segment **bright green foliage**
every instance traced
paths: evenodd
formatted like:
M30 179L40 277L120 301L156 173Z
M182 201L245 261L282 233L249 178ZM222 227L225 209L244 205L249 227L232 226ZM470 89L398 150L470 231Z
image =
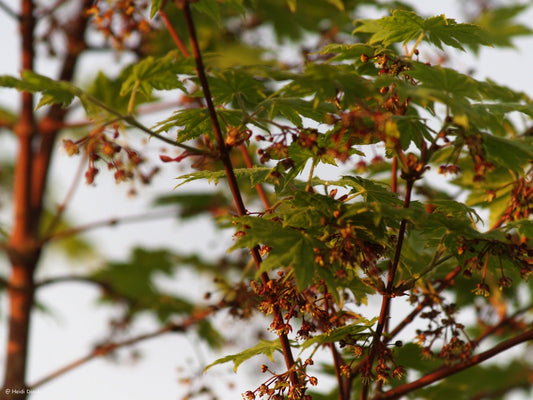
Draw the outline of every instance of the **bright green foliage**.
M306 341L302 346L302 351L311 346L322 345L328 343L334 343L343 340L347 340L351 341L356 340L366 340L371 336L371 332L364 332L377 321L368 321L364 319L360 319L353 323L339 328L327 333L315 336L311 339Z
M244 169L246 168L234 170L237 177L238 178L249 180L249 185L254 186L261 183L266 182L271 173L272 169L267 167L253 167L255 168ZM201 171L181 176L177 178L183 181L178 185L180 186L189 182L200 179L208 179L208 181L217 184L219 180L226 177L224 170L218 171Z
M401 43L404 45L411 41L417 41L424 40L442 49L444 44L464 51L464 46L475 47L492 44L485 37L485 32L476 25L458 23L453 19L448 19L443 15L432 17L425 19L412 12L398 10L393 12L391 16L382 18L377 20L365 20L358 22L359 26L355 29L355 33L359 32L372 33L368 44L382 43L385 47L395 43Z
M67 82L57 81L30 71L24 71L22 74L22 80L13 77L5 76L0 77L0 85L3 87L15 88L21 91L27 91L33 93L41 92L42 96L38 106L39 107L52 104L59 104L65 107L71 104L75 97L77 95L81 94L81 91L77 90Z
M192 67L189 61L185 60L181 60L181 64L177 59L177 54L171 51L167 56L156 59L152 57L148 57L131 68L131 72L122 85L120 92L121 96L129 95L134 96L137 89L147 97L151 96L152 90L166 90L179 89L186 90L178 75L192 72Z
M274 361L274 352L282 350L278 339L270 341L264 340L260 340L258 344L239 353L232 355L227 356L217 360L213 363L207 366L205 369L206 370L217 364L229 362L233 362L234 366L233 370L236 372L239 366L244 362L253 357L257 355L262 354L266 356L272 361Z

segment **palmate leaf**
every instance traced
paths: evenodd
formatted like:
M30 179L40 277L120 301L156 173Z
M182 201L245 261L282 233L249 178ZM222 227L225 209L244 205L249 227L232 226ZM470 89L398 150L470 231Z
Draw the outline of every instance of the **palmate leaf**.
M237 107L250 105L254 106L265 98L265 88L262 82L259 81L242 69L233 68L213 75L209 77L209 83L212 97L214 102L219 105L228 104L232 104Z
M321 217L329 217L340 207L341 203L329 196L323 195L316 193L310 193L302 190L294 193L293 198L289 201L285 201L280 205L278 213L283 217L282 225L286 227L300 228L309 233L316 227L321 227L320 222Z
M205 133L214 139L214 136L208 110L204 108L193 108L191 109L181 109L175 112L168 118L159 122L151 128L157 133L166 132L174 128L178 128L178 132L177 143L182 143L199 137ZM242 123L243 115L242 111L236 110L217 110L217 114L221 128L227 124L231 126L238 126Z
M240 180L248 179L252 187L258 184L267 182L270 175L273 169L269 167L255 167L251 168L240 168L234 169L235 176ZM222 179L226 178L226 174L224 170L219 170L217 171L200 171L180 176L176 179L184 180L176 186L180 186L186 183L200 179L206 179L210 182L214 182L216 185Z
M246 233L242 235L230 250L238 248L252 248L259 244L263 244L268 245L271 249L269 255L263 260L259 272L262 272L283 267L292 267L295 275L297 286L301 290L311 284L315 275L316 265L315 260L314 247L321 247L321 242L307 235L305 231L288 227L284 227L280 224L271 220L264 218L257 218L246 216L236 218L236 221L246 226Z
M342 105L353 105L354 99L375 95L377 92L371 82L362 77L351 67L347 65L313 64L309 64L306 68L303 74L295 77L293 81L280 90L283 96L301 98L309 96L314 96L313 106L318 106L321 101L331 101L342 93L343 95L340 101Z
M360 318L352 323L332 330L332 331L312 337L304 342L301 347L302 351L311 346L320 345L327 343L334 343L347 338L356 339L364 341L373 334L371 328L376 322L378 318L375 318L371 320L367 320L366 318Z
M390 16L375 20L361 20L355 22L358 26L353 32L356 33L363 32L372 34L368 44L381 43L386 47L394 43L401 43L405 46L408 42L420 39L435 45L441 50L444 44L458 49L464 51L464 46L468 46L472 48L476 48L480 45L492 45L486 39L484 30L475 25L469 24L458 23L453 19L448 19L443 15L432 17L425 19L419 16L415 13L401 10L395 10Z
M369 57L376 55L378 53L383 53L385 50L380 46L372 46L366 43L351 43L347 44L331 43L323 47L320 52L321 55L330 55L335 54L335 56L328 60L329 62L336 61L355 60L359 60L363 54Z
M120 91L121 96L127 95L137 89L147 97L151 95L153 89L160 90L165 90L180 89L186 92L186 88L179 78L178 74L188 74L194 72L192 61L187 59L179 60L177 51L171 51L165 57L156 58L149 56L133 66L129 75L125 80Z
M341 179L333 183L335 185L353 188L352 193L361 195L364 198L365 202L387 204L391 206L402 206L403 204L396 193L393 193L387 185L373 180L367 179L357 176L343 176Z
M242 363L255 356L261 354L266 355L271 361L275 361L273 357L275 351L281 351L281 345L278 338L270 341L264 340L261 339L258 344L239 353L231 355L226 356L217 360L205 367L204 371L205 371L215 365L224 363L229 362L233 362L234 366L234 372L236 372L238 368Z
M57 81L42 75L27 70L22 72L22 79L9 76L0 76L0 87L14 88L20 91L26 91L32 93L42 93L42 96L37 106L37 108L47 105L55 104L59 104L63 107L69 106L77 95L78 96L84 93L78 88L68 82L62 81Z
M528 27L513 20L531 6L528 4L514 4L512 5L497 7L490 7L483 11L477 19L472 22L486 30L486 37L494 46L513 47L512 39L518 36L530 35L533 31Z
M507 104L509 108L522 104L520 108L525 112L529 112L528 107L521 103L529 100L522 92L518 92L490 81L480 81L452 69L439 66L432 66L417 62L412 62L405 74L417 81L417 85L398 84L397 89L402 98L410 98L414 102L424 107L431 106L433 102L439 102L448 106L454 115L464 115L474 121L482 121L481 111L471 107L473 102L492 102L498 108L498 103Z
M122 113L127 113L128 108L129 98L126 96L117 95L120 91L123 85L125 77L130 71L132 67L127 67L117 78L112 78L99 71L97 75L86 90L89 95L99 100L107 106ZM155 97L137 96L134 102L136 106L143 103L154 101Z
M487 154L489 160L503 167L516 172L523 172L524 167L530 163L533 158L533 145L523 140L512 140L487 134L482 134L483 142L483 146Z
M476 211L472 208L465 205L464 203L452 200L444 199L435 199L430 202L435 207L434 211L456 221L463 221L467 225L473 226L478 223L481 223L483 220Z
M22 71L22 79L18 79L10 76L4 76L0 77L0 86L12 88L33 93L41 93L42 95L37 108L47 105L59 104L63 107L67 107L73 102L75 98L78 98L87 114L92 118L96 115L100 116L104 113L113 117L123 117L119 110L114 109L89 93L69 82L63 81L57 81L42 75L29 71ZM94 90L92 86L89 90Z
M297 97L276 97L274 98L269 98L259 104L256 108L265 108L268 113L270 119L281 117L285 118L297 127L303 126L302 116L316 121L322 121L326 113L335 111L335 106L332 104L322 103L316 106L311 102Z

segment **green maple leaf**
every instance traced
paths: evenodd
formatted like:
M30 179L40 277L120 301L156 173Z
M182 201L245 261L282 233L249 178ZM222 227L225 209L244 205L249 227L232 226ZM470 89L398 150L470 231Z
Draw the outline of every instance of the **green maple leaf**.
M237 218L237 221L241 223L247 227L245 235L241 236L237 242L230 250L237 248L252 248L259 244L263 244L268 245L271 249L268 256L262 262L260 272L266 271L282 267L291 267L294 271L297 285L300 290L312 283L316 271L315 255L313 249L322 245L319 241L311 237L302 230L289 227L285 227L278 223L268 219L245 216Z
M444 44L458 49L464 51L464 46L468 46L474 48L480 45L492 45L485 38L485 33L483 29L475 25L471 24L458 23L453 19L447 18L443 15L436 16L425 19L412 12L400 10L396 10L390 16L375 20L363 20L357 21L358 27L352 32L357 33L362 32L371 34L368 44L382 43L385 47L395 43L401 43L405 46L409 41L422 40L428 42L442 49Z
M253 357L257 355L262 354L266 355L271 361L275 361L273 357L275 351L281 351L281 346L279 339L275 339L271 341L264 340L260 340L258 344L239 353L231 355L226 356L217 360L205 367L204 371L205 371L215 365L224 363L229 362L233 362L234 366L233 370L236 372L239 366L244 362Z

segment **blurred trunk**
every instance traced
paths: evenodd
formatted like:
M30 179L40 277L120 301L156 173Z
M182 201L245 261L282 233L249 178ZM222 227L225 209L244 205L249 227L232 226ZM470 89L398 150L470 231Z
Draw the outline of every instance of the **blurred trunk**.
M12 231L7 246L11 269L7 291L9 303L8 330L8 340L6 348L5 375L0 399L26 399L27 393L26 373L28 358L28 344L31 321L31 313L34 302L34 275L41 253L41 244L39 231L43 207L43 199L47 183L49 168L57 135L63 124L67 111L56 105L50 107L47 113L39 122L35 121L33 96L29 93L22 93L20 115L14 130L18 141L18 152L15 164L15 172L13 186L13 199L14 215ZM59 79L67 81L72 80L80 54L86 49L85 36L88 20L87 9L91 7L93 0L81 0L79 12L65 24L67 31L66 53L62 62ZM34 35L36 22L35 13L36 8L34 0L21 0L19 23L19 31L21 39L21 70L34 71L35 49L36 44Z
M12 232L10 236L7 249L11 265L11 273L8 283L9 315L8 326L8 337L4 384L0 399L26 399L26 377L28 345L31 311L34 299L33 275L40 252L37 242L38 215L34 214L31 206L32 200L32 161L33 155L32 142L36 132L34 114L33 95L22 92L20 118L14 129L18 140L18 154L16 160L13 188L13 198L14 216ZM22 40L22 49L21 70L33 70L34 64L34 31L36 21L34 15L34 5L32 0L21 0L20 33Z

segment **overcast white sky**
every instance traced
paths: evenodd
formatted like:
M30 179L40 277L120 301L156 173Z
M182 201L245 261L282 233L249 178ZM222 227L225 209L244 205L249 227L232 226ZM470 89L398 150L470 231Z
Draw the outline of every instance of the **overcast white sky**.
M205 352L199 357L191 341L179 336L168 335L144 343L139 346L143 359L134 365L116 364L103 360L93 361L40 388L32 395L31 400L52 400L70 398L81 400L97 399L138 400L149 398L178 399L182 389L177 383L178 374L175 368L186 358L192 370L199 371L204 367L203 363L213 361ZM33 320L29 379L30 383L87 353L91 344L100 339L110 314L109 310L95 306L97 291L80 283L50 287L39 294L39 298L51 311L50 315L40 314ZM137 243L154 247L175 246L183 251L204 244L206 235L210 247L222 249L229 239L214 235L206 224L195 221L179 226L173 221L159 220L149 224L142 224L95 231L90 237L105 254L123 258L131 244ZM455 56L456 64L467 70L474 66L477 79L489 77L500 83L533 94L533 82L531 78L533 39L520 39L515 43L520 50L483 49L477 62L467 55ZM97 188L81 187L76 196L76 204L70 211L70 215L81 215L85 221L93 220L95 214L102 217L134 214L149 201L146 196L131 200L126 195L127 188L118 192L110 177L99 177ZM0 65L0 74L16 74L18 67L17 29L12 20L0 10L0 33L4 57ZM462 20L458 8L453 6L460 1L415 1L423 15L444 14L448 17ZM73 172L71 161L63 154L54 166L53 182L59 199L63 196ZM170 192L175 185L174 177L178 175L178 171L169 171L158 177L156 190ZM72 270L71 266L65 266L63 260L47 255L49 263L43 274L57 274ZM81 74L91 74L102 65L111 66L114 60L88 59L83 61ZM11 91L0 91L0 104L12 104L17 95ZM191 293L203 293L201 282L190 280L185 287ZM139 324L139 331L150 331L153 325L147 318ZM53 64L39 64L40 72L52 75ZM7 139L0 135L0 148L14 150ZM6 302L3 296L1 300L2 324L5 320ZM214 368L205 378L211 380L221 372ZM0 331L0 349L5 340L5 326ZM16 10L18 1L6 0L6 4ZM156 153L161 145L151 141L151 151ZM234 393L239 398L244 386ZM0 268L0 272L7 271L5 263ZM0 353L0 370L4 356ZM81 271L87 265L79 265Z

